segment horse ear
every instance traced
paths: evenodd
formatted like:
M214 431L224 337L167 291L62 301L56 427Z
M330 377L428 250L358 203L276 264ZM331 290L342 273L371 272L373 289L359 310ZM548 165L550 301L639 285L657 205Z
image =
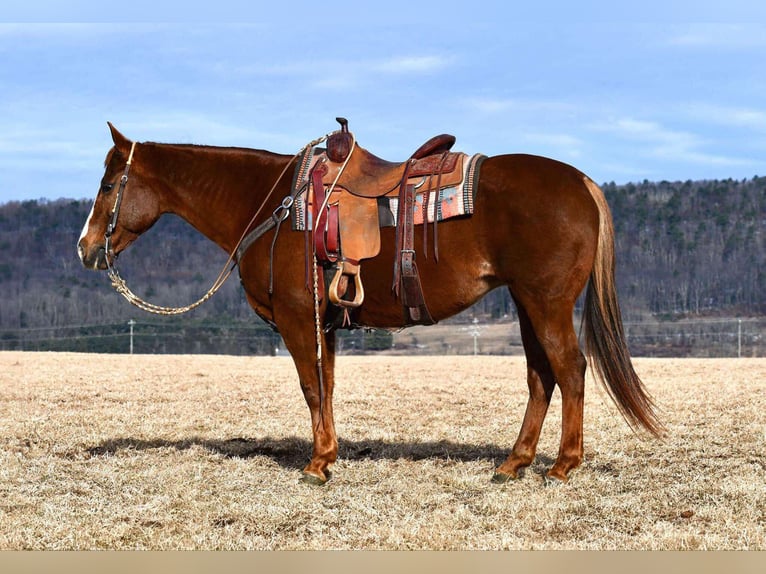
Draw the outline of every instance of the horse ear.
M112 138L116 148L123 153L128 153L132 142L117 130L111 122L107 122L108 125L111 132Z

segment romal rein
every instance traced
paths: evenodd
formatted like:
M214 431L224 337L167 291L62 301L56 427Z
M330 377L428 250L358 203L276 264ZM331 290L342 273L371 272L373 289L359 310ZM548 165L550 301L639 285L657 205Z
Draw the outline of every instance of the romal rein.
M207 300L222 286L233 270L234 266L227 270L228 263L232 261L232 256L228 259L221 272L211 288L197 301L184 307L164 307L145 301L133 293L119 274L115 266L109 260L111 237L116 229L117 222L124 193L137 142L133 142L123 174L120 179L120 183L110 219L105 232L105 259L112 284L116 291L136 307L151 313L165 315L174 315L183 313L195 308Z
M175 315L187 312L202 304L218 291L232 273L237 264L235 257L239 258L244 254L238 251L244 240L248 230L258 217L292 162L288 162L245 229L219 275L209 290L197 301L183 307L164 307L145 301L133 293L119 274L114 264L110 262L109 257L111 238L115 230L124 193L137 142L133 142L127 163L121 179L111 216L105 232L105 258L110 279L115 290L133 305L147 312L163 315ZM255 229L258 237L274 227L278 219L286 217L285 211L289 211L289 206L283 201L270 218ZM306 147L316 145L328 137L325 136L309 143ZM293 159L303 152L305 146L295 155Z

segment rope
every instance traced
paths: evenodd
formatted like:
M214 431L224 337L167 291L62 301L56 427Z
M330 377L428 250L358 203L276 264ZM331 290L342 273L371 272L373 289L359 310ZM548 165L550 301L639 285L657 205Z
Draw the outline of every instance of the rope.
M313 288L314 310L316 345L316 361L320 402L319 415L317 422L317 428L322 424L323 420L324 390L323 366L322 331L320 311L320 301L318 285L318 268L316 255L314 252L313 257Z
M324 387L323 364L322 328L320 310L320 302L318 282L318 268L315 243L314 242L313 257L313 292L316 347L317 351L316 356L316 361L320 401L319 414L317 422L317 429L323 422L324 408L323 410L325 390ZM356 146L356 140L352 133L352 143L351 148L348 154L325 195L324 201L317 212L320 215L326 207L330 197L347 165ZM314 234L318 231L314 221Z
M236 266L236 262L227 270L228 265L233 262L239 248L251 227L260 214L289 167L298 156L308 149L315 146L324 141L330 136L331 132L306 144L297 152L285 166L253 217L246 226L237 243L210 289L197 301L182 307L166 307L153 304L142 299L130 290L126 282L119 274L116 268L110 264L107 256L108 275L115 290L129 302L140 309L152 313L160 315L178 315L189 311L197 307L212 297L222 286L229 277ZM132 151L128 161L132 160Z
M178 315L189 311L199 306L213 296L221 287L232 273L235 266L234 264L228 271L224 268L212 286L200 299L193 303L182 307L166 307L153 304L142 299L130 290L125 281L114 268L110 267L108 272L112 285L117 292L122 295L125 299L138 308L151 313L161 315Z

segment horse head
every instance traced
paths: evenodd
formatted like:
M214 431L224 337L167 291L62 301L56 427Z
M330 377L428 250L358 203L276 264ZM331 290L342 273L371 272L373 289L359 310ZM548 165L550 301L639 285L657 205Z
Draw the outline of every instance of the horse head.
M78 255L86 268L106 270L112 264L117 255L157 221L162 213L157 196L150 187L151 175L148 170L148 162L141 163L142 147L129 140L109 123L114 145L105 159L105 172L98 192L77 244Z

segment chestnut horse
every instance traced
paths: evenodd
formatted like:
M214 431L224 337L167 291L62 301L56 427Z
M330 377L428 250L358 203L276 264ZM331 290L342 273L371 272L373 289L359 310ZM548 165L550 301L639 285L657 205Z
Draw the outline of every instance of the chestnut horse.
M563 414L558 458L546 474L546 480L564 482L583 459L583 408L586 359L581 351L573 323L575 301L587 284L583 322L585 348L597 375L632 429L642 427L657 436L662 430L649 397L631 362L624 336L614 279L614 233L610 212L601 189L583 173L568 165L539 156L515 154L487 157L480 171L472 216L448 220L439 224L439 260L421 257L418 262L423 292L433 319L438 322L464 310L494 288L506 285L516 305L527 364L528 403L518 437L507 459L495 471L493 481L502 482L519 477L520 471L533 462L541 429L556 384L560 389ZM104 270L112 265L117 255L154 224L163 213L175 213L231 255L245 231L268 218L290 192L295 157L253 149L131 142L110 124L114 146L108 153L100 189L78 243L79 258L87 268ZM248 301L257 314L277 328L294 361L311 416L314 452L302 475L305 482L321 484L327 480L329 466L336 461L338 449L332 406L334 378L335 330L315 329L315 299L306 286L305 237L285 224L271 251L274 229L253 243L238 262L240 278ZM382 229L380 255L364 262L365 302L355 313L355 323L365 327L395 329L405 326L403 308L391 291L395 250L394 229ZM128 163L131 177L118 202L114 200ZM319 310L322 315L332 312L324 296ZM422 233L416 233L416 252L422 250ZM317 365L317 347L321 344L323 360ZM263 207L259 222L251 219Z

